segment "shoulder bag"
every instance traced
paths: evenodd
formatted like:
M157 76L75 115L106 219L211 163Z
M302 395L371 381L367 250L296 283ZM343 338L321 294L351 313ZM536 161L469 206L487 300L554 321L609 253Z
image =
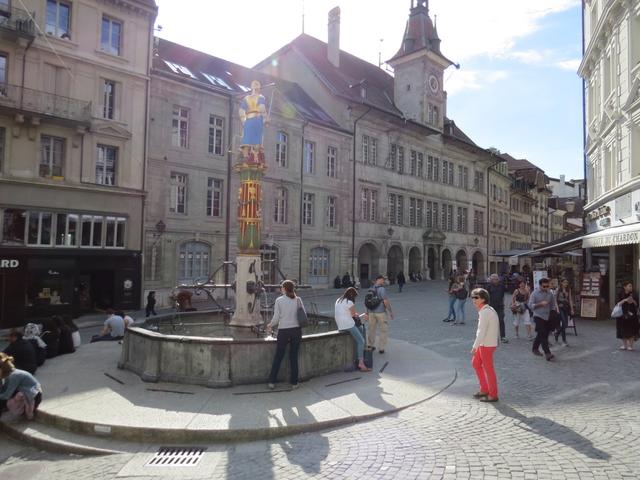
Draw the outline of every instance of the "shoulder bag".
M614 318L621 318L624 314L622 307L620 303L619 303L617 304L616 304L611 313L611 317Z
M295 297L297 298L297 305L298 305L296 314L297 316L297 320L300 327L305 327L307 326L309 322L307 314L305 310L299 297Z

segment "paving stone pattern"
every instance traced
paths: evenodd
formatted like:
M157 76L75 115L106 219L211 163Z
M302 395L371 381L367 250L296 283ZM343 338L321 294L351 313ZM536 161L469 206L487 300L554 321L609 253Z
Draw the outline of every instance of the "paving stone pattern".
M458 370L458 380L450 389L432 400L390 416L334 430L300 435L268 442L210 446L207 454L221 456L209 478L249 479L289 479L312 478L347 479L576 479L637 479L640 475L640 351L619 352L613 322L582 321L578 325L578 336L568 335L569 347L551 346L557 358L550 363L531 354L531 343L526 339L516 339L510 322L506 328L511 342L498 348L496 356L501 402L487 405L469 397L477 388L469 353L475 332L476 314L468 301L466 326L455 326L441 321L447 310L446 286L441 281L409 285L403 293L392 292L391 299L396 316L390 327L390 336L429 348L448 358ZM50 454L2 441L0 475L2 479L101 479L126 478L117 474L135 457L128 455L87 458ZM135 479L170 478L189 478L189 470L169 472L149 469ZM321 311L331 311L334 297L327 295L314 298ZM375 356L376 365L393 360L393 350Z

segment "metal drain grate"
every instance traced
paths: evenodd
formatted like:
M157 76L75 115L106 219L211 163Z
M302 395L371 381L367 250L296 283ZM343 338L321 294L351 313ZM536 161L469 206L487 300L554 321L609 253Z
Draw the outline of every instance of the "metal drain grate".
M160 467L186 467L197 466L207 448L201 447L160 447L158 451L155 455L145 466Z

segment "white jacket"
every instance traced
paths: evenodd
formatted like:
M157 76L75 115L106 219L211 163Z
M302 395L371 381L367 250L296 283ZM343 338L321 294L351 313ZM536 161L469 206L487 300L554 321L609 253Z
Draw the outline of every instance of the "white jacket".
M481 346L490 347L497 347L499 335L499 321L497 312L490 305L484 305L482 309L479 312L478 326L476 334L476 338L472 348L477 348Z

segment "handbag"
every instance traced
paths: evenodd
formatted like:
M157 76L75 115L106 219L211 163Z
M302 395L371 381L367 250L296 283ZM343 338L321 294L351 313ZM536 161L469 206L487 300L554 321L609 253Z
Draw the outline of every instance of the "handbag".
M356 315L351 318L354 320L355 326L359 327L362 326L362 322L360 317L357 315Z
M297 320L300 327L305 327L307 326L309 322L307 314L298 296L297 298L297 302L298 306L296 314L297 316Z
M617 304L616 304L611 313L611 317L614 318L621 318L624 314L622 307L620 303L619 303Z

